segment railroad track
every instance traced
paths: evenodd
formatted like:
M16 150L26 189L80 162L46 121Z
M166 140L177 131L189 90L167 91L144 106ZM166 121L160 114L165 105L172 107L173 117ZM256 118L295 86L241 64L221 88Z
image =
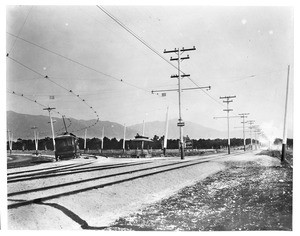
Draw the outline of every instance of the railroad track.
M67 167L53 170L49 171L39 171L36 173L21 175L14 176L8 177L8 183L12 183L17 182L34 180L35 179L39 179L46 178L63 176L72 174L83 173L108 169L120 168L125 167L139 165L150 163L151 162L134 162L136 163L131 162L129 163L114 164L99 166L95 166L82 168L82 166L87 165L91 164L90 163ZM76 167L80 167L81 168L76 168Z
M22 176L11 176L8 183L8 202L9 200L8 209L10 209L36 203L40 203L44 201L61 197L75 194L99 188L115 185L140 178L144 178L153 175L182 168L186 168L192 166L197 165L214 160L226 157L228 155L212 155L198 159L179 161L163 161L155 162L151 161L145 162L136 162L99 166L92 166L88 167L76 166L72 169L65 169L43 170L48 172L46 173L31 173L27 175L22 174ZM28 189L17 191L11 191L11 185L19 185L24 181L29 181L24 185L29 187ZM53 184L58 177L67 176L72 176L71 181L67 181L59 184ZM79 176L77 180L75 180L77 175L80 175L91 173L91 171L95 172L95 177L82 178L82 176ZM36 181L40 181L46 178L50 184L46 185L44 181L42 186L37 187ZM240 155L244 153L239 153L231 154L231 156ZM106 170L112 172L106 174L102 171ZM30 186L36 186L33 188Z

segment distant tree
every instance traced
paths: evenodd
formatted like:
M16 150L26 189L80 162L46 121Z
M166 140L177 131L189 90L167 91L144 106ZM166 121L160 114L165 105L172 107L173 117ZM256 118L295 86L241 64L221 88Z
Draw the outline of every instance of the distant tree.
M287 139L287 145L289 148L293 148L293 139Z
M161 149L163 149L164 137L164 135L160 137L159 141L161 145Z
M103 139L103 149L111 149L111 143L109 138L105 137Z
M273 143L275 145L281 145L283 140L280 138L276 138ZM293 147L293 139L289 139L288 137L287 142L287 146L291 148Z
M23 145L24 147L23 142L24 141L20 138L18 138L16 142L14 147L15 147L16 150L23 150Z
M92 150L96 150L101 148L101 140L98 138L91 138L93 139L88 139L87 142L87 148Z
M154 135L153 140L152 138L153 142L149 143L149 147L153 148L154 149L161 149L161 139L158 137L160 136Z
M278 138L276 138L273 143L274 145L278 145L282 144L282 139Z
M79 149L84 149L84 139L79 137L78 140Z
M45 139L40 139L38 143L38 146L39 150L47 150L52 148L53 146L53 142L52 138L48 137L43 138Z
M167 145L168 149L178 149L179 147L179 139L170 139L172 140L167 140Z
M118 140L116 138L112 138L110 141L110 149L120 149Z
M246 145L250 145L251 143L251 139L249 138L244 141L246 141Z

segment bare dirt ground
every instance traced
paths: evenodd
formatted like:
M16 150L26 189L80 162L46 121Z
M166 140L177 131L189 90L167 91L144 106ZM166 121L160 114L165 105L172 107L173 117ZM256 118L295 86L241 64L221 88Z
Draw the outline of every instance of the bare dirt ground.
M31 153L32 154L19 154L9 155L8 157L7 164L7 168L9 169L13 168L17 168L21 167L38 165L40 164L52 162L54 161L54 158L50 156L42 155L44 156L40 155L37 156Z
M192 186L186 187L171 197L164 199L141 210L139 212L126 217L120 218L105 230L122 230L171 231L175 230L184 231L238 231L279 230L292 231L292 170L289 165L281 166L278 159L267 157L269 156L257 156L249 159L235 158L225 161L227 169L209 177Z
M292 167L281 165L279 160L269 156L249 153L237 156L229 156L223 159L213 161L196 166L160 174L144 179L139 179L119 185L89 191L40 203L9 210L8 215L9 229L85 229L118 231L122 230L163 231L178 230L182 231L257 230L292 230Z

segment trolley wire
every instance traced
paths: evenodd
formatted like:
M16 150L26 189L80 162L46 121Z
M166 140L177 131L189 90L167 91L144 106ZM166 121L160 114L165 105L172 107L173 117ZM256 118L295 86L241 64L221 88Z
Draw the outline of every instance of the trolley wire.
M108 77L117 81L128 85L137 89L143 90L145 92L152 94L151 91L128 82L126 80L122 79L116 77L103 72L84 64L78 61L74 60L59 53L44 47L40 45L30 41L18 36L8 32L6 32L6 33L23 41L27 43L37 47L48 52L65 59L80 66L93 71L104 76ZM35 71L27 67L25 67L35 72L37 71ZM9 56L9 54L6 55ZM38 73L39 74L41 75L42 74Z
M82 101L87 106L92 110L94 114L96 114L97 119L95 123L91 125L84 128L83 128L76 130L70 131L73 132L77 132L91 127L96 125L99 121L99 116L95 110L94 111L93 107L88 104L85 99L79 96L81 95L76 94L71 90L57 83L49 78L49 76L41 74L41 73L31 68L24 64L13 58L9 55L7 55L7 59L8 58L20 65L37 74L53 83L63 89L72 94ZM23 94L22 95L24 98Z
M99 9L103 12L118 24L144 45L158 56L170 65L175 68L178 69L178 67L165 58L156 50L152 47L145 41L130 29L114 16L101 6L97 5L96 5L98 9ZM224 105L214 98L208 93L205 91L201 89L199 89L203 92L220 105L223 106L225 106ZM200 87L195 81L190 78L190 76L186 76L196 87L200 88ZM186 75L182 70L179 71Z
M44 108L45 108L49 107L41 103L36 100L31 99L23 94L21 93L20 93L13 91L7 91L8 93L18 96L22 97L27 100L35 103L40 106ZM67 127L68 129L71 126L72 122L70 118L68 118L66 119L70 122L69 123ZM63 116L61 117L66 117L63 114L58 111L55 111L53 110L54 113L58 113L56 114ZM64 125L62 128L55 131L56 134L61 131L64 130ZM46 131L42 132L39 133L46 133Z
M26 23L30 13L33 7L32 5L28 12L26 17L17 35L18 36L20 35ZM8 55L11 53L14 48L16 42L18 38L19 37L15 37L15 39L10 50L8 51Z

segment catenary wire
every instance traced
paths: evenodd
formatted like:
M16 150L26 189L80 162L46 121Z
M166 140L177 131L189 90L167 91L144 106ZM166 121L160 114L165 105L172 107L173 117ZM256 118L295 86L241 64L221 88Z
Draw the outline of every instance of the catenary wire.
M98 8L123 28L148 48L157 55L170 65L175 68L178 69L177 67L168 60L162 56L161 55L159 52L152 47L135 33L114 16L101 6L97 5ZM220 105L223 106L219 101L214 98L205 91L201 89L199 89L203 92ZM187 76L187 77L193 84L199 88L201 88L200 87L195 81L190 78L190 76ZM185 74L184 72L180 70L183 74Z
M23 23L17 35L18 36L20 35L26 23L30 13L33 7L34 6L31 6ZM12 46L8 52L9 55L13 50L16 42L18 38L16 36L15 39L12 45Z
M99 117L97 113L93 108L93 107L88 104L85 100L86 99L81 98L80 95L76 94L71 90L70 90L59 84L50 79L47 75L44 75L37 71L31 68L24 64L13 58L9 55L7 55L7 59L8 58L20 65L37 74L53 83L70 93L74 95L88 106L96 115L97 119L95 123L95 124L88 126L88 127L76 130L71 131L73 132L77 132L95 125L99 122Z
M35 103L40 106L44 108L45 108L49 107L41 103L36 100L31 99L23 94L21 93L20 93L13 91L7 91L8 93L18 96L22 97L27 100ZM70 118L68 118L66 119L70 122L69 123L67 127L68 129L71 126L72 122ZM58 114L59 115L64 116L63 114L57 111L53 110L53 112ZM64 129L64 125L61 129L54 131L57 133ZM42 132L40 133L44 133L46 132Z
M30 41L18 36L8 32L6 33L8 34L19 39L20 40L44 50L57 56L61 57L78 65L80 65L80 66L93 71L104 76L111 78L117 81L128 85L137 89L143 90L144 92L151 93L151 91L135 85L126 81L127 80L116 78L118 77L113 76L98 70L86 65L82 63L65 56L52 50L46 48L42 46ZM26 67L29 69L31 68ZM9 54L6 55L9 56ZM40 74L39 72L38 74Z

